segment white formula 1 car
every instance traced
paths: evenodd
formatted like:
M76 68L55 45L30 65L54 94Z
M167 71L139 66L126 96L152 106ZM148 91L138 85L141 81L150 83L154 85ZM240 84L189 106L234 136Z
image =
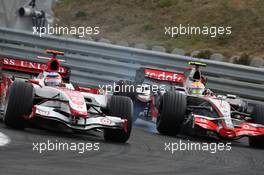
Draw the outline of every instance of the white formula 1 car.
M43 64L35 62L10 58L3 58L2 61L0 95L1 99L0 108L2 114L2 118L6 126L18 129L22 129L33 126L39 126L45 128L51 128L82 131L93 130L103 131L105 140L116 142L125 142L129 139L132 125L133 103L128 97L104 95L99 94L98 89L81 87L75 84L68 83L62 80L69 77L69 69L60 65L61 60L56 59L56 55L63 55L63 52L47 50L47 53L52 53L53 57L48 59L48 64ZM15 74L18 72L25 72L32 75L38 73L36 78L19 79ZM9 74L2 72L13 71L13 78Z

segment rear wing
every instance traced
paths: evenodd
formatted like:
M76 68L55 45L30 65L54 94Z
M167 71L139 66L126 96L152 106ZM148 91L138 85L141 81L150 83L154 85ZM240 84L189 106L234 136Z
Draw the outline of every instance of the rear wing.
M145 79L149 79L157 82L167 82L175 84L182 84L184 78L184 74L179 72L166 70L157 69L153 68L148 68L142 67L138 69L136 73L135 81L137 84L141 84L143 83Z
M40 73L45 69L46 69L46 63L34 61L26 59L15 58L7 57L1 57L0 55L0 73L5 73L16 77L27 78L32 78L36 76ZM61 66L59 70L59 72L64 80L68 82L70 78L70 68L66 66Z

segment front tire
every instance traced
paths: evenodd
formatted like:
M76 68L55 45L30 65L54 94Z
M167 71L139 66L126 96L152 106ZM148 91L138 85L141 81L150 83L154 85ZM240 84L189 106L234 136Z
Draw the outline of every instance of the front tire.
M113 142L119 142L123 143L127 141L129 139L132 127L133 107L133 103L130 98L122 96L112 96L108 105L109 115L119 117L122 119L126 119L127 121L127 130L113 129L105 129L104 132L104 138L106 141Z
M24 116L30 115L32 111L34 95L33 87L29 84L22 81L17 81L17 80L10 86L9 93L4 116L4 122L6 126L17 129L24 129L25 125L25 121Z
M136 99L136 85L132 81L126 80L120 80L116 83L117 87L115 89L114 95L116 95L128 97L131 99L134 105L133 124L136 121L140 113L140 112L144 111L146 105L144 104L146 103L141 102Z
M162 134L167 135L174 136L178 134L181 128L183 122L187 104L187 100L185 95L178 92L167 92L162 96L161 100L159 112L156 125L158 132Z
M264 105L262 104L256 104L256 105L253 110L252 115L253 120L258 124L260 124L264 125ZM264 148L264 136L256 136L254 137L249 137L249 145L252 147L260 148Z

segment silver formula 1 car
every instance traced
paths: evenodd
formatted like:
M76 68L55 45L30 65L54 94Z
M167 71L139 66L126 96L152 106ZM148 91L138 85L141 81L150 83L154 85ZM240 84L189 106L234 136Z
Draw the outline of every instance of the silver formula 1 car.
M60 65L61 60L57 59L55 55L63 55L63 52L48 50L45 52L53 54L52 58L48 58L47 64L43 64L35 62L10 58L3 58L2 66L0 95L1 99L0 107L3 120L6 126L18 129L22 129L33 126L40 126L44 128L61 129L82 131L95 130L103 131L105 140L117 142L125 142L129 139L132 125L133 103L129 98L120 96L99 94L99 90L95 88L87 88L66 82L69 78L69 69ZM25 79L16 77L18 72L27 73L32 75L38 73L38 77ZM11 70L14 72L15 76L9 76ZM5 73L7 70L9 74ZM66 81L62 80L66 78Z
M185 72L170 71L152 68L140 68L135 77L135 82L124 80L117 82L119 90L116 94L127 96L133 100L134 104L134 121L139 117L144 120L152 121L156 123L156 127L158 132L165 135L176 135L180 133L187 134L210 137L226 140L235 140L244 137L248 137L250 146L264 148L264 104L260 102L251 104L244 100L234 95L217 95L207 88L205 88L206 82L206 78L201 75L200 66L205 67L205 64L197 62L189 62L190 66L186 68Z

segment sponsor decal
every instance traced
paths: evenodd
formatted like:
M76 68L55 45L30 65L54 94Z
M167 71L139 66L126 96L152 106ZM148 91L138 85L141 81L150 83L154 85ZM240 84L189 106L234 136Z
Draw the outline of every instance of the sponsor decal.
M102 118L101 121L102 124L107 125L111 125L112 123L112 121L110 119L106 118Z
M27 69L32 70L32 69L36 71L40 72L45 69L46 69L46 64L42 63L35 62L23 60L10 58L3 58L3 67L9 69L7 68L11 69L15 67L19 70L19 67L22 71L24 67L24 69ZM68 72L67 68L63 67L60 67L59 72L65 74Z
M49 116L50 114L50 112L49 111L45 111L41 109L37 109L37 113L39 113L41 115L45 116Z
M243 128L248 130L249 128L250 130L250 126L245 124L245 125L242 126Z
M146 76L150 78L155 79L167 81L179 82L178 83L182 82L184 75L180 73L164 71L160 70L148 69L147 67L144 71L145 75Z
M85 104L85 101L83 96L80 92L71 90L67 88L58 88L65 93L69 98L72 102L72 103L76 105L81 106Z

